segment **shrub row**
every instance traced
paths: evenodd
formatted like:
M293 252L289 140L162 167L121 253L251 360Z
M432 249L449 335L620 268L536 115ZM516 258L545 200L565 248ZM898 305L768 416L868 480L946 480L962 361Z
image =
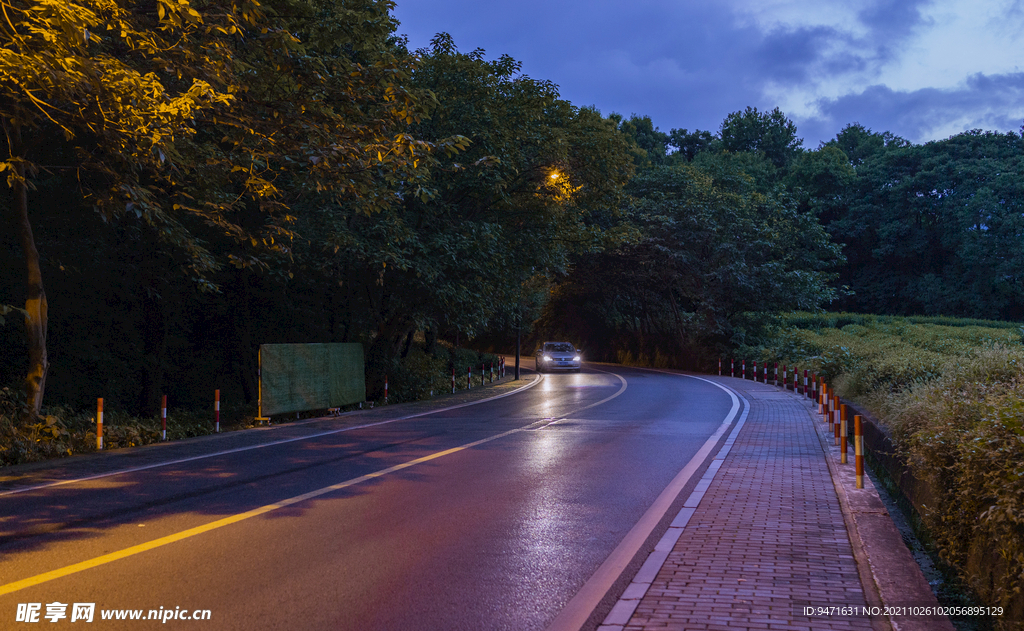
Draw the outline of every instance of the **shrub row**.
M944 318L901 318L846 314L796 314L782 318L783 324L757 346L740 349L744 357L808 367L831 383L842 397L852 400L871 411L891 432L898 454L917 479L928 485L932 504L915 505L941 558L968 584L984 604L1004 607L1008 613L996 624L1005 629L1024 629L1024 495L1024 352L1018 324Z

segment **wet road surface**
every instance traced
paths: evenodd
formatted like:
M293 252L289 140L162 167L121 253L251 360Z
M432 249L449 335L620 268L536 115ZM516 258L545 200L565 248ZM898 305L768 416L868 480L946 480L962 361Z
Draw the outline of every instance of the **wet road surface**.
M15 622L18 604L41 603L42 628L76 628L67 617L54 624L44 617L47 603L96 603L95 621L85 628L443 630L545 630L730 412L729 394L698 378L598 365L578 374L548 374L535 386L511 396L458 409L265 447L0 497L0 629L41 628ZM208 621L100 621L100 609L208 611Z

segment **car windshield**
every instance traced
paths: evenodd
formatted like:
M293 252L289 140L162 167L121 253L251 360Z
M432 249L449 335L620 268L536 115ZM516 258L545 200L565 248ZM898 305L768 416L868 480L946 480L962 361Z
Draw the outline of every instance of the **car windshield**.
M543 349L547 352L574 352L574 348L571 343L546 343Z

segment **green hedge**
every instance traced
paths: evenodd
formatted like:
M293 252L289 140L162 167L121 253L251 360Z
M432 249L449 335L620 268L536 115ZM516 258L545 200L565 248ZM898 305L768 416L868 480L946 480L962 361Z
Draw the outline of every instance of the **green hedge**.
M838 394L867 408L891 431L897 449L915 477L929 485L934 505L916 506L942 557L987 605L1004 607L1008 613L996 625L1003 629L1024 629L1024 502L1024 355L1020 324L948 318L904 318L855 314L797 314L783 316L758 345L739 349L740 356L761 361L776 361L814 370L836 388Z

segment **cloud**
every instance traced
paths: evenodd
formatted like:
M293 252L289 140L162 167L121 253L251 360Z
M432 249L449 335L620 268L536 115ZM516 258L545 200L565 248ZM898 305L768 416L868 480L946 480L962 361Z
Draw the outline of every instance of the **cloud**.
M826 138L827 130L833 135L848 123L857 122L876 131L890 131L916 143L946 137L971 129L1017 130L1024 121L1024 72L994 75L974 74L959 86L951 89L926 88L910 91L897 91L883 85L873 85L860 92L832 99L821 99L816 106L821 115L797 122L802 131L806 128L813 137Z
M486 49L488 58L508 54L522 62L524 74L558 83L562 96L577 105L593 105L605 113L648 114L661 129L681 128L717 130L725 115L751 106L769 110L777 105L800 125L808 146L834 136L845 124L857 121L914 139L931 139L976 126L1015 129L1019 109L1009 100L1017 88L986 85L1024 70L1016 66L1021 35L1024 17L1021 0L993 0L979 5L975 0L654 0L597 0L550 3L545 0L400 0L396 12L414 47L424 46L437 31L450 32L462 50ZM975 94L991 94L989 102Z

